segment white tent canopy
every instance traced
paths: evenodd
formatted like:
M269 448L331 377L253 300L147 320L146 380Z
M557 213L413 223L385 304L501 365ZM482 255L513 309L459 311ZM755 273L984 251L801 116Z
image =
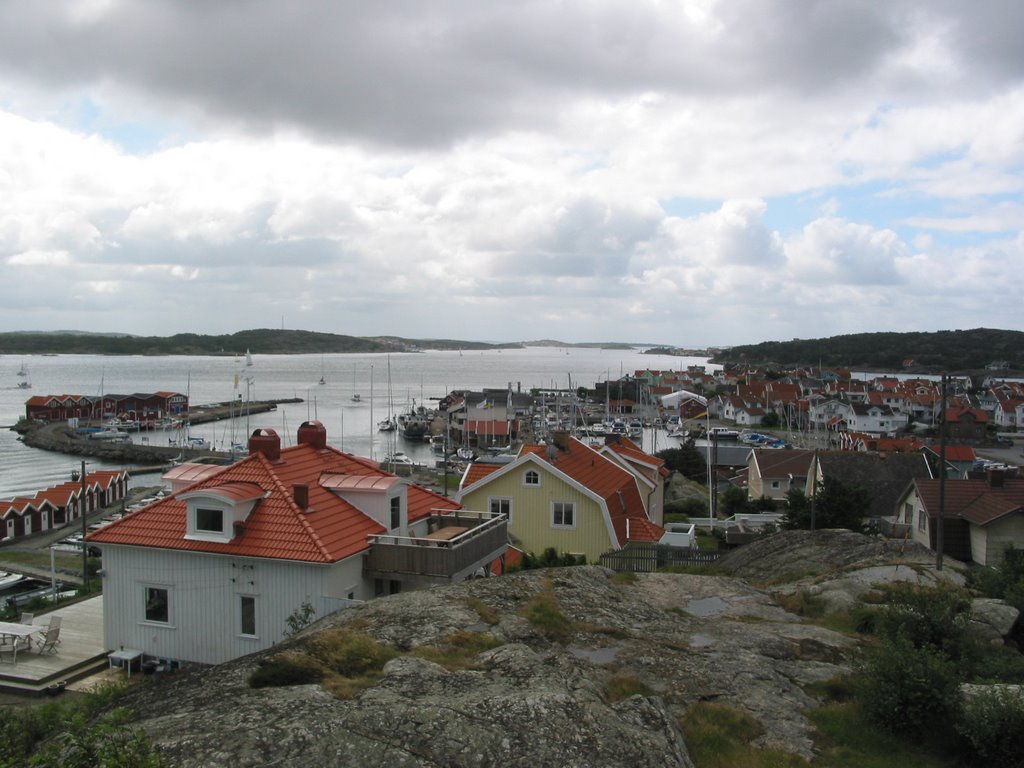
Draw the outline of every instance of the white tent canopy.
M695 400L706 407L708 403L706 398L695 393L683 390L680 390L661 397L661 403L664 408L677 408L683 402L689 400Z

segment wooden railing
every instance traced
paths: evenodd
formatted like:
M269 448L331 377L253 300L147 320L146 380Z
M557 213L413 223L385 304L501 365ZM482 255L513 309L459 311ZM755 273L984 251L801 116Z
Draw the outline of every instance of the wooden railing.
M462 510L450 513L432 513L429 518L427 535L420 537L406 537L390 535L377 535L369 537L370 548L364 563L364 570L369 572L406 574L449 579L459 574L485 567L505 550L507 543L507 519L500 515ZM449 537L438 537L446 529L467 528Z

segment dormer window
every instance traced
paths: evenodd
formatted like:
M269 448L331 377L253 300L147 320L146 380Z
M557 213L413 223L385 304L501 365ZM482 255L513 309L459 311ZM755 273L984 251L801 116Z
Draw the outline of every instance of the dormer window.
M224 534L224 514L223 510L197 507L195 511L195 528L197 532Z
M204 541L228 543L234 539L254 508L263 495L262 489L257 485L245 483L233 483L220 486L198 489L183 493L178 497L187 502L186 539Z

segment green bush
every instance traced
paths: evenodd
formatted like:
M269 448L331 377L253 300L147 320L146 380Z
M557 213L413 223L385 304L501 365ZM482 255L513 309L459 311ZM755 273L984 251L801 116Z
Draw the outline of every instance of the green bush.
M257 667L249 677L249 685L253 688L286 686L307 684L319 682L324 678L325 670L314 660L302 654L294 653L282 653L260 661Z
M967 631L971 609L969 596L966 591L950 587L921 587L906 583L888 585L883 591L885 608L879 612L876 621L876 631L880 637L890 640L901 638L908 640L916 649L933 648L968 671L978 653L976 641Z
M885 641L865 654L860 682L860 698L865 716L888 731L914 738L924 737L933 729L950 727L955 721L960 702L959 681L956 665L943 653L930 644L918 648L906 637L902 636Z
M381 670L385 663L397 655L396 651L365 635L342 631L322 631L309 643L307 653L332 672L348 677L356 677Z
M971 697L965 702L957 730L977 757L986 764L1006 768L1024 768L1024 698L1017 692L994 688Z

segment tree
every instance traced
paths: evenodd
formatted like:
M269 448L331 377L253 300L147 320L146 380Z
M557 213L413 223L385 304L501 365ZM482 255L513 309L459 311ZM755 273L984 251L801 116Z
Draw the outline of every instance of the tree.
M707 476L707 464L704 458L696 448L693 439L688 439L681 444L679 448L665 449L654 454L664 461L667 469L679 472L688 479L695 480L706 484Z
M753 510L753 506L747 498L747 494L739 487L730 485L718 496L718 508L722 515L727 518L740 514L751 512Z
M815 528L844 528L859 532L863 530L863 519L870 508L870 496L864 488L859 486L847 486L835 478L825 477L813 499L813 520ZM800 489L791 489L787 494L788 508L783 523L784 527L790 529L810 529L812 522L812 502Z

